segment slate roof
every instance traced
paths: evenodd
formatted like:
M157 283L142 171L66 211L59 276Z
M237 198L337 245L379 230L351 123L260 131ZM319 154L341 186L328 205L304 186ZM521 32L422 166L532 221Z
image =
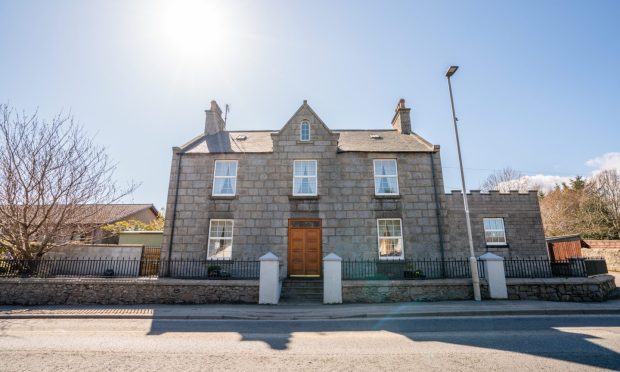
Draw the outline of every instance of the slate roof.
M150 209L156 217L159 213L153 204L110 204L108 205L92 204L83 205L77 206L78 209L73 213L79 220L78 224L83 224L87 225L92 224L96 225L113 223L124 220L129 216L147 209Z
M50 220L54 222L54 218L69 209L70 217L65 221L70 224L85 225L100 225L113 223L124 220L137 213L146 210L150 210L155 217L160 214L153 204L85 204L83 205L61 205L49 206L31 207L29 213L33 214L36 213L43 214L49 210L50 216Z
M394 130L333 130L334 133L339 133L338 152L434 152L434 146L415 133L408 135L403 135ZM277 131L226 131L207 136L201 135L181 147L187 153L273 153L273 144L271 134ZM373 139L371 135L376 135L381 138ZM244 135L246 139L239 139Z
M159 213L153 204L110 204L108 205L85 205L84 208L97 208L97 212L85 219L83 223L105 224L117 222L146 209L150 209L156 217Z
M182 147L186 153L269 153L273 152L273 145L271 135L274 131L224 131L212 135L204 136L199 136ZM241 136L245 136L245 140L237 139Z
M334 132L340 133L338 148L339 152L434 152L434 146L423 138L414 133L409 135L401 134L395 130L334 130ZM381 138L374 138L370 136L377 136Z

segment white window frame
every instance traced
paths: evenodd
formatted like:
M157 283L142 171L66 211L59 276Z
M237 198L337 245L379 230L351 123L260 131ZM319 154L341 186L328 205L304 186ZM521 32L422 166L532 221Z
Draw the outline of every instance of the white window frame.
M209 235L207 245L207 260L231 260L232 258L233 243L234 231L234 219L211 219L209 223ZM221 257L211 256L210 248L211 246L211 240L230 240L230 246L231 244L230 253L230 257ZM212 229L212 225L214 221L219 222L223 221L226 222L231 222L231 237L211 237Z
M318 196L318 165L317 160L309 159L301 159L299 160L294 160L293 169L293 189L292 191L294 196ZM295 180L299 178L307 178L314 179L315 186L314 190L316 191L313 193L297 193L295 190L295 184L296 186ZM308 175L299 176L295 175L295 170L297 162L314 162L315 176L306 176Z
M300 141L305 142L307 142L311 140L311 132L310 123L307 121L302 121L300 124ZM308 129L308 138L306 139L305 140L303 136L304 130L304 125L306 125Z
M485 238L485 242L487 246L506 246L507 244L506 234L505 229L506 229L505 222L503 217L484 217L483 220L483 227ZM498 232L496 231L501 231L503 236L503 242L489 242L487 239L486 233L489 232ZM487 230L485 223L485 220L501 220L502 225L502 229L491 229Z
M238 160L231 160L223 159L221 160L215 160L213 172L213 176L212 193L213 196L236 196L236 190L238 170ZM216 176L217 166L218 162L223 163L231 162L235 163L235 176ZM232 193L216 193L216 181L219 179L227 179L225 178L234 179L234 185Z
M374 174L373 180L375 188L375 195L399 195L400 189L399 191L398 170L398 164L397 159L391 158L385 159L373 159L373 176ZM377 177L384 178L396 178L396 193L379 193L377 189ZM385 161L387 160L393 160L395 164L395 175L391 175L387 176L377 174L377 161Z
M380 260L404 260L404 248L403 229L402 218L382 218L377 220L377 229L378 255ZM381 239L400 239L401 251L400 256L381 256ZM400 236L388 237L381 237L380 234L380 224L379 226L380 221L398 221L400 225Z

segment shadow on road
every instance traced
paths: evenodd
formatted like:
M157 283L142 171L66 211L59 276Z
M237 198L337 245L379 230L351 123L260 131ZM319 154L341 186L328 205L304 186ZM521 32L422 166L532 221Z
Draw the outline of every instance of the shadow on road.
M274 350L287 350L293 334L307 332L312 333L384 331L402 335L414 342L439 342L506 351L556 359L594 367L616 369L620 366L620 354L597 344L593 335L563 331L557 328L602 327L620 327L620 321L618 317L468 317L461 318L399 318L344 320L264 321L248 320L177 320L153 319L149 335L159 335L170 332L227 332L238 333L243 341L262 341Z

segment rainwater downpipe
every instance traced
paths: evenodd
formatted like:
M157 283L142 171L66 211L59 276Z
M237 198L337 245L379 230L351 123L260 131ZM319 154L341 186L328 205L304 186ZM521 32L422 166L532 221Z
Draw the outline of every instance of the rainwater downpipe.
M175 193L172 208L172 214L171 229L170 238L168 244L168 253L167 257L168 257L166 268L166 276L170 276L170 265L172 248L175 228L176 216L176 212L178 200L179 191L180 177L182 158L184 153L182 152L178 152L179 156L177 168L175 187Z
M442 263L441 267L442 273L442 278L444 273L444 267L445 263L444 261L445 257L444 248L444 241L442 225L440 205L438 192L436 182L436 175L434 159L434 152L430 152L430 156L432 175L432 182L434 193L435 204L436 206L435 210L437 222L437 228L439 236L440 254Z

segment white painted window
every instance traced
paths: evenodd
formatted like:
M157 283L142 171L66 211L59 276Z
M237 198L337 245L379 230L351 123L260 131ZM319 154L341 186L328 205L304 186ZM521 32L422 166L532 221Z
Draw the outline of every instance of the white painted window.
M374 159L374 166L375 195L399 195L398 179L397 164L396 159Z
M379 253L379 259L404 259L403 250L402 228L401 219L377 219L377 229Z
M210 219L209 235L208 250L207 255L208 259L231 259L232 255L233 235L233 230L234 220L220 219Z
M503 218L484 218L483 221L485 235L486 245L506 245L506 239L504 222Z
M317 160L294 160L293 189L293 195L303 196L304 195L317 195Z
M307 122L305 121L300 124L300 141L310 141L310 124Z
M216 160L215 163L213 185L213 196L234 196L236 192L237 163L237 160Z

